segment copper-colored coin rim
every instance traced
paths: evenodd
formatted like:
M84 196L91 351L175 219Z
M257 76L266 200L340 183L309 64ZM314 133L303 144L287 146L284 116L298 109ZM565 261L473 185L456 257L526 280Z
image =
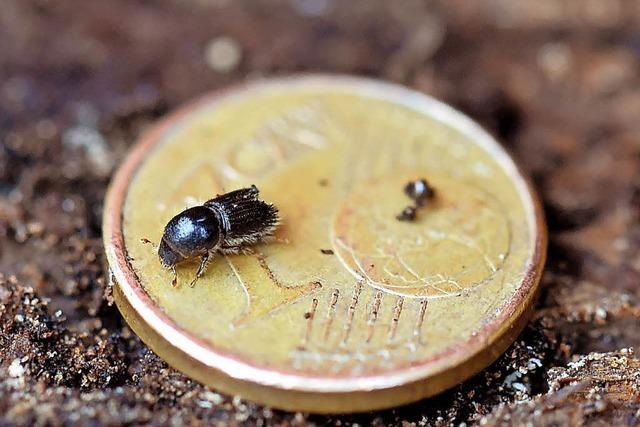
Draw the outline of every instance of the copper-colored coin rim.
M320 393L347 393L389 389L427 379L439 384L438 390L428 387L430 395L470 377L500 355L523 328L531 311L546 256L547 234L541 206L527 179L522 175L511 158L495 139L469 118L448 106L428 96L398 85L369 79L347 76L309 75L300 77L290 77L247 83L228 90L215 92L181 108L157 124L140 139L114 177L106 197L103 222L103 237L112 277L118 287L117 297L133 312L126 316L129 322L132 315L145 323L145 328L184 355L204 369L208 368L238 381L293 391ZM533 254L521 284L512 298L493 319L467 340L432 356L392 372L347 378L332 378L288 372L258 365L226 353L213 344L191 334L172 321L154 302L145 291L128 259L122 228L122 215L129 185L148 154L162 142L169 131L188 115L205 107L209 110L231 98L250 97L255 91L286 89L294 87L338 88L402 105L425 114L463 133L491 154L495 161L509 174L525 204L531 229ZM450 375L450 379L434 377L445 375L449 369L461 369L455 374ZM401 399L406 402L427 396L423 394ZM162 349L154 348L162 357Z

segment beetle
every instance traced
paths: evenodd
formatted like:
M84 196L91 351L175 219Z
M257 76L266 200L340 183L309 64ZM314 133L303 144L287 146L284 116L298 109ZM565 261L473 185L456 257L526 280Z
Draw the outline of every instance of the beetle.
M205 272L208 264L216 252L224 254L235 254L248 251L247 247L272 236L280 222L278 210L275 206L259 199L259 189L254 185L217 196L201 205L189 208L179 213L168 222L164 229L163 235L157 248L160 262L165 268L171 269L174 275L172 286L177 286L176 265L184 261L200 257L200 263L194 279L190 282L190 286L194 286L196 282ZM146 243L151 243L146 239L141 239Z

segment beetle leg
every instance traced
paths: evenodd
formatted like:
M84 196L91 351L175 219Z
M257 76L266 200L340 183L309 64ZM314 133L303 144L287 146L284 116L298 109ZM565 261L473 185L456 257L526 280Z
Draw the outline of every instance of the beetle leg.
M190 283L188 286L193 287L199 278L203 275L206 270L208 264L213 255L211 252L207 252L201 257L201 261L198 269L194 278Z
M175 265L170 267L173 273L172 287L176 287L178 282L177 270L176 269Z

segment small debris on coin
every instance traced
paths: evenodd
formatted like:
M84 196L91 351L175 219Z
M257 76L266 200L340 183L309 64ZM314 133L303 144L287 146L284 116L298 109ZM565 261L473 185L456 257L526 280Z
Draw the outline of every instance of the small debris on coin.
M401 213L396 216L397 221L412 221L416 219L416 212L417 210L415 206L407 206Z
M416 219L417 213L417 209L425 206L426 202L435 196L435 191L432 186L428 183L426 179L422 178L407 183L404 188L404 193L414 202L414 206L407 206L401 213L396 216L396 219L400 221L412 221Z
M405 185L404 190L405 194L415 202L416 206L424 206L424 204L435 196L435 192L432 186L423 178L414 181L410 181Z
M320 249L321 253L327 255L333 255L334 253L335 252L331 249Z

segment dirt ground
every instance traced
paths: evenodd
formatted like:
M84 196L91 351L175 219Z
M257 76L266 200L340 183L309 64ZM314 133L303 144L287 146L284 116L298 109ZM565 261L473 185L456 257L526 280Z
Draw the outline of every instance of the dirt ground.
M640 346L640 4L636 1L612 0L371 1L305 0L232 1L228 0L4 0L0 5L0 337L0 425L169 425L226 423L230 425L517 425L529 421L536 425L640 425L640 362L631 348ZM458 107L494 133L533 179L543 200L550 231L550 253L535 317L516 342L498 361L470 381L436 397L403 408L366 414L328 417L277 411L223 395L188 379L155 356L123 323L106 284L101 235L103 195L111 175L137 137L150 123L194 96L248 78L306 71L338 72L377 77L409 85Z

